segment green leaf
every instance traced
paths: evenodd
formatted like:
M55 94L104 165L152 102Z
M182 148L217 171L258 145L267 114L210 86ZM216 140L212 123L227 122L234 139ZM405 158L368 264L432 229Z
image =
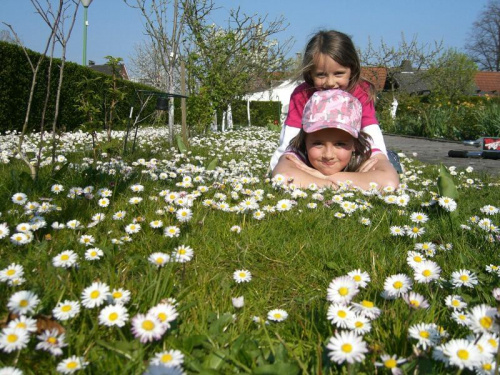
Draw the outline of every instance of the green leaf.
M206 169L207 170L215 170L215 169L217 166L218 162L218 158L214 158L209 164Z
M116 341L112 343L112 344L102 340L96 340L96 343L101 346L107 349L115 352L129 359L132 359L132 355L131 352L136 350L137 348L137 344L136 346L134 342L120 341Z
M179 152L184 154L188 151L186 146L184 143L181 135L177 135L176 138L176 140Z
M209 332L211 336L216 336L222 334L224 330L229 324L233 322L233 318L232 314L228 313L224 313L220 318L215 321L210 325Z
M214 353L210 353L205 359L203 363L204 367L207 367L211 369L217 370L221 367L224 362L224 358L227 356L221 351L218 351Z
M260 366L253 371L253 374L258 375L292 375L300 373L300 369L297 365L288 363L281 363L280 362L270 365L266 365Z
M437 184L439 195L457 200L458 198L458 192L452 177L451 175L444 165L441 164L439 175L438 179Z

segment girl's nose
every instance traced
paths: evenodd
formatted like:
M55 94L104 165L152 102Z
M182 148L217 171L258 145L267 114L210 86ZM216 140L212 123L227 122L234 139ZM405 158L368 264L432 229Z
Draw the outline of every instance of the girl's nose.
M333 147L327 146L325 148L324 146L323 157L323 158L329 160L329 159L333 159L335 157L335 153L334 152Z
M329 75L326 81L325 88L332 89L337 88L337 85L335 77Z

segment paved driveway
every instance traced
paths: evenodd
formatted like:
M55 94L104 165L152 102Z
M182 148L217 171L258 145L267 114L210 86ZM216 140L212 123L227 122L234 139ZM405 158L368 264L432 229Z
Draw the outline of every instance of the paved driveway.
M387 148L399 152L403 152L408 156L429 164L438 164L442 163L447 166L454 166L465 169L469 166L473 167L475 171L484 171L496 176L500 176L500 160L469 158L453 158L448 156L448 150L460 150L477 151L481 149L471 146L464 146L461 142L432 140L424 138L384 134L384 138ZM413 156L413 153L417 153L417 156Z

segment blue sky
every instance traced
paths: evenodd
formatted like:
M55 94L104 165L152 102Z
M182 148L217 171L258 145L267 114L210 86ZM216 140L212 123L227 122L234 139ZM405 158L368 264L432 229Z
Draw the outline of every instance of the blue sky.
M217 5L221 7L214 16L212 22L223 25L228 9L240 6L243 11L249 14L268 14L269 19L283 15L291 25L278 37L284 39L293 36L295 43L289 55L302 51L308 39L319 29L335 29L351 35L355 44L361 48L366 46L370 37L374 46L379 46L382 37L386 44L397 46L403 32L407 40L415 36L420 43L431 43L442 40L446 48L462 49L475 21L489 0L319 0L307 1L289 0L285 1L273 0L214 0ZM88 33L87 57L99 64L105 62L104 56L122 57L127 65L134 52L134 46L145 39L142 20L138 11L130 8L121 0L94 0L88 9L89 28ZM42 21L39 15L35 14L30 0L0 0L0 22L11 24L27 47L40 52L49 34L49 29ZM83 9L81 5L75 27L68 46L67 59L81 64L83 44ZM0 29L6 29L5 25L0 24Z

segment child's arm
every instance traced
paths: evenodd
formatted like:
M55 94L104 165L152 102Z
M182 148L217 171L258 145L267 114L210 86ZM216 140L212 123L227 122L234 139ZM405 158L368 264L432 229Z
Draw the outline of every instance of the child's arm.
M276 166L271 173L273 177L278 174L282 175L288 180L292 180L293 184L299 187L307 187L309 184L314 183L321 187L329 187L335 189L339 188L334 183L326 178L329 176L325 176L318 171L305 165L304 163L295 156L290 154L283 154L280 158Z
M286 150L289 145L291 140L300 132L300 128L289 126L284 124L282 128L279 141L279 145L272 157L270 163L270 167L272 171L275 168L280 158Z

